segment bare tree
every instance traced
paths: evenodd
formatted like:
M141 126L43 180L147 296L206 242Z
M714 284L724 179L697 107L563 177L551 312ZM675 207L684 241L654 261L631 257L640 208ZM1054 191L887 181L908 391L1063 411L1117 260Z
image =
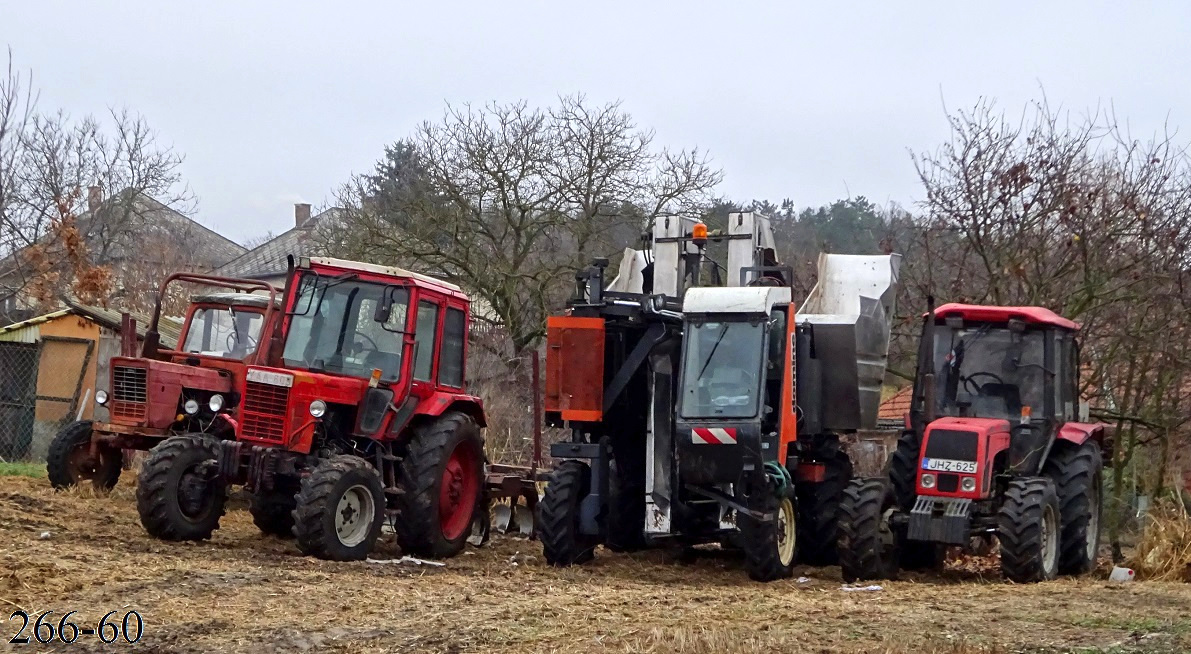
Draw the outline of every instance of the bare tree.
M321 229L325 249L349 256L399 262L454 279L475 296L479 316L503 325L517 354L534 345L544 333L545 317L572 285L574 272L593 256L609 256L633 241L653 218L664 213L699 214L721 176L698 151L654 151L652 133L639 129L617 103L591 107L578 96L563 98L551 109L532 109L525 104L449 107L441 122L423 124L409 141L393 145L373 174L356 177L339 192L340 219Z

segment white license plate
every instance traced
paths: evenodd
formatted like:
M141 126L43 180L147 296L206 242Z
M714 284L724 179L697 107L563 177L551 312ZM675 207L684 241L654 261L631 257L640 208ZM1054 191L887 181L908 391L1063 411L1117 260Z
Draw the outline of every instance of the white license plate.
M249 369L246 375L247 381L255 382L270 385L286 387L292 387L294 379L293 375L268 371L253 369Z
M973 461L968 461L933 458L924 458L922 461L922 469L932 471L944 472L967 473L971 474L977 472L977 463Z

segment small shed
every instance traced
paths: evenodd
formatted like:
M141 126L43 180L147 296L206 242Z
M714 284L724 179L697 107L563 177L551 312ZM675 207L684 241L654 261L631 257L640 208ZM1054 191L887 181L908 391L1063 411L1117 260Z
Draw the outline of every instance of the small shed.
M119 354L121 314L117 311L70 302L66 308L0 328L0 460L43 460L52 437L63 425L77 419L105 419L104 411L91 401L97 388L108 390L107 364L111 357ZM177 341L180 324L163 319L159 328L163 343L171 346ZM138 338L143 338L146 318L137 315Z

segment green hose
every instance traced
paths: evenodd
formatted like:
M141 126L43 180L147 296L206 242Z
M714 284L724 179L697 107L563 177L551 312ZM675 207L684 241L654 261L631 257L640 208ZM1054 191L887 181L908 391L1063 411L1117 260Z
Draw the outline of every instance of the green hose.
M773 483L778 497L782 497L786 496L793 485L793 481L789 472L786 468L775 461L769 461L764 464L765 469Z

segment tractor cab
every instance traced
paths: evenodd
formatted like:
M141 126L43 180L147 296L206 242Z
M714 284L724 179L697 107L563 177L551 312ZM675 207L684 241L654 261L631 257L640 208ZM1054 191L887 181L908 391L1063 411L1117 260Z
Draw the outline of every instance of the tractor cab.
M180 358L197 355L205 357L243 361L257 352L264 329L266 310L269 306L269 298L263 295L246 293L222 292L202 294L192 298L183 329L185 337L180 344L179 351L186 354Z
M1076 342L1078 324L1038 307L988 307L948 303L936 309L920 354L924 372L919 385L930 384L934 400L934 419L926 428L925 468L930 470L934 458L943 473L948 461L977 461L977 449L989 452L993 475L1009 471L1032 474L1037 473L1058 427L1076 419L1078 400L1078 350ZM951 475L940 475L935 492L947 492L951 485ZM977 444L971 433L987 433L995 442ZM966 483L977 485L982 496L992 489L979 478Z

